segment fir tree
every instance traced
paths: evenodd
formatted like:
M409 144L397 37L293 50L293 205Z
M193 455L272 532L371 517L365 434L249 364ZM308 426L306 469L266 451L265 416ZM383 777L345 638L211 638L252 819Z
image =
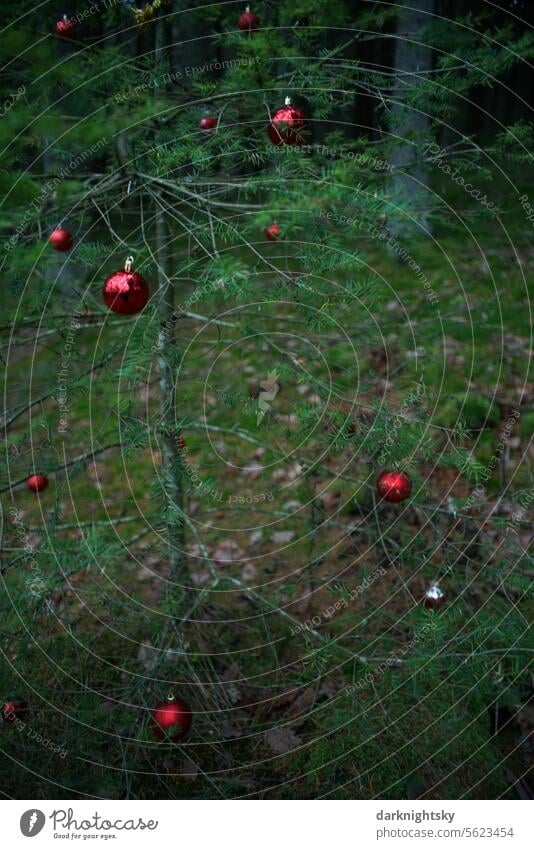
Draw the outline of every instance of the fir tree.
M495 723L513 728L517 711L531 696L530 663L532 484L531 462L518 456L530 439L526 357L526 288L516 267L503 285L500 255L481 287L467 285L461 274L482 274L477 246L504 239L501 223L521 210L519 242L528 202L513 182L531 163L532 128L523 109L481 127L471 125L470 108L484 111L485 90L504 92L533 56L534 39L517 18L482 1L460 15L446 3L381 4L315 0L261 5L258 30L239 30L240 5L171 2L71 4L72 36L56 35L54 6L23 3L5 2L5 90L1 138L4 400L0 702L21 698L30 710L0 724L4 793L20 798L129 797L405 798L515 795L503 756ZM102 302L102 284L130 258L150 286L150 300L136 316L113 313ZM154 740L151 711L171 690L193 706L193 730L185 742ZM306 121L293 144L273 144L266 129L288 96ZM401 470L411 478L411 495L400 505L378 496L375 482L382 469ZM415 36L425 69L414 75L406 6L418 7ZM54 253L48 234L62 226L73 232L73 249ZM439 611L424 606L425 589L438 581L447 599ZM33 473L47 476L50 486L36 496L25 483ZM516 340L499 348L501 330Z

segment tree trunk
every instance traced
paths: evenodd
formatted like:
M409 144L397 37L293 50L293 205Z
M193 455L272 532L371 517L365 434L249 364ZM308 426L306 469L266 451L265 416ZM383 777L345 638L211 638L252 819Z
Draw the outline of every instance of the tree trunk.
M175 429L176 382L173 366L177 359L174 332L174 317L175 293L170 271L170 236L163 208L156 198L155 222L156 252L158 272L158 307L160 326L158 345L159 388L160 392L160 422L162 445L162 475L168 503L167 530L171 579L183 584L186 572L184 525L182 517L184 505L182 467ZM155 57L157 73L165 71L168 66L168 53L166 49L165 22L161 17L155 25Z
M158 357L160 400L160 421L162 445L162 476L169 506L169 515L167 521L170 566L172 580L183 581L185 574L184 525L181 519L183 511L183 492L180 453L174 428L176 393L176 382L173 370L173 364L176 360L176 345L174 337L173 317L174 309L174 287L169 274L169 240L164 211L158 206L156 213L156 242L158 273L158 286L160 330L158 342Z
M429 117L404 103L407 91L420 84L426 77L432 66L432 51L421 40L421 32L431 24L435 5L434 0L406 0L399 9L394 65L396 75L393 98L396 102L392 105L390 130L396 137L406 140L395 145L390 156L390 164L395 170L392 182L392 203L401 210L396 213L390 225L391 234L404 238L430 231L426 209L429 199L427 189L429 177L427 168L421 161L424 155L423 145L429 125Z

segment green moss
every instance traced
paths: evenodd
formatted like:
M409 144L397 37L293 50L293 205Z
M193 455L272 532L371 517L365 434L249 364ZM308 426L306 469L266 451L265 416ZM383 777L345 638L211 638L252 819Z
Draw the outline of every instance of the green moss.
M524 414L521 418L518 425L518 435L524 439L530 439L534 434L534 412Z
M447 427L454 427L459 420L465 422L470 429L475 430L494 427L500 421L500 413L497 404L483 396L471 394L450 398L440 409L434 419L434 423Z

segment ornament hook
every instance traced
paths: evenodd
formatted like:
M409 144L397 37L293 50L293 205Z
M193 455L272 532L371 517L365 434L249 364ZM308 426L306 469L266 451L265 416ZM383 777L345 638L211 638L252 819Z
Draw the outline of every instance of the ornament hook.
M292 102L290 97L288 96L286 96L285 101L285 106L287 106L291 105Z
M124 267L126 272L128 272L132 271L134 260L133 256L129 255L131 256L128 256L125 262L125 266Z

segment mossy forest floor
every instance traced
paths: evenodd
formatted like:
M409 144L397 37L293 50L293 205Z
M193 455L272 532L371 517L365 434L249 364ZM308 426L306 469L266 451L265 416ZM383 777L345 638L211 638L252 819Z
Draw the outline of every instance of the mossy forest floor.
M17 632L0 667L0 692L24 697L32 706L31 718L20 729L1 725L2 794L19 798L121 797L132 798L515 798L532 792L532 650L532 511L528 507L533 461L534 391L529 373L532 351L528 290L534 264L531 227L520 210L493 219L474 205L463 215L473 231L450 220L437 226L432 239L410 245L410 253L430 282L438 303L433 305L413 270L377 241L353 234L363 262L355 274L371 282L377 300L355 312L344 302L333 308L337 323L308 320L289 285L261 304L252 295L274 285L265 271L256 274L245 304L217 294L191 308L200 315L216 315L228 325L206 325L192 318L178 322L176 338L183 355L176 418L184 421L189 589L171 586L162 517L158 434L138 428L137 418L153 424L159 405L156 368L136 374L128 360L143 338L134 321L122 352L100 371L89 392L70 389L68 432L59 438L55 400L37 405L10 430L6 460L12 481L39 465L50 469L70 458L128 437L128 451L113 448L58 474L38 500L21 487L4 503L7 539L21 546L7 508L17 507L47 591L39 602L24 589L32 573L27 559L3 577L2 632ZM27 344L8 353L9 408L54 388L63 341L57 334L37 340L28 328ZM401 505L376 505L372 492L381 463L367 451L365 436L379 431L391 437L383 465L396 460L401 425L411 448L405 459L414 483L412 499ZM195 714L191 735L183 745L159 744L150 736L149 708L171 690L190 701ZM125 323L77 329L75 341L80 372L113 346ZM299 270L299 239L306 240L307 221L299 234L260 249L287 270ZM280 388L263 422L256 424L259 386L275 370ZM419 600L434 579L443 585L448 601L440 613L425 610ZM486 190L505 209L512 193L491 183ZM468 205L460 189L445 189L452 208ZM450 460L458 447L468 452L463 471ZM66 750L64 758L37 739L37 734ZM502 446L502 433L514 411L520 412ZM297 626L312 621L315 633ZM73 308L67 292L63 312ZM420 387L419 400L405 400Z

